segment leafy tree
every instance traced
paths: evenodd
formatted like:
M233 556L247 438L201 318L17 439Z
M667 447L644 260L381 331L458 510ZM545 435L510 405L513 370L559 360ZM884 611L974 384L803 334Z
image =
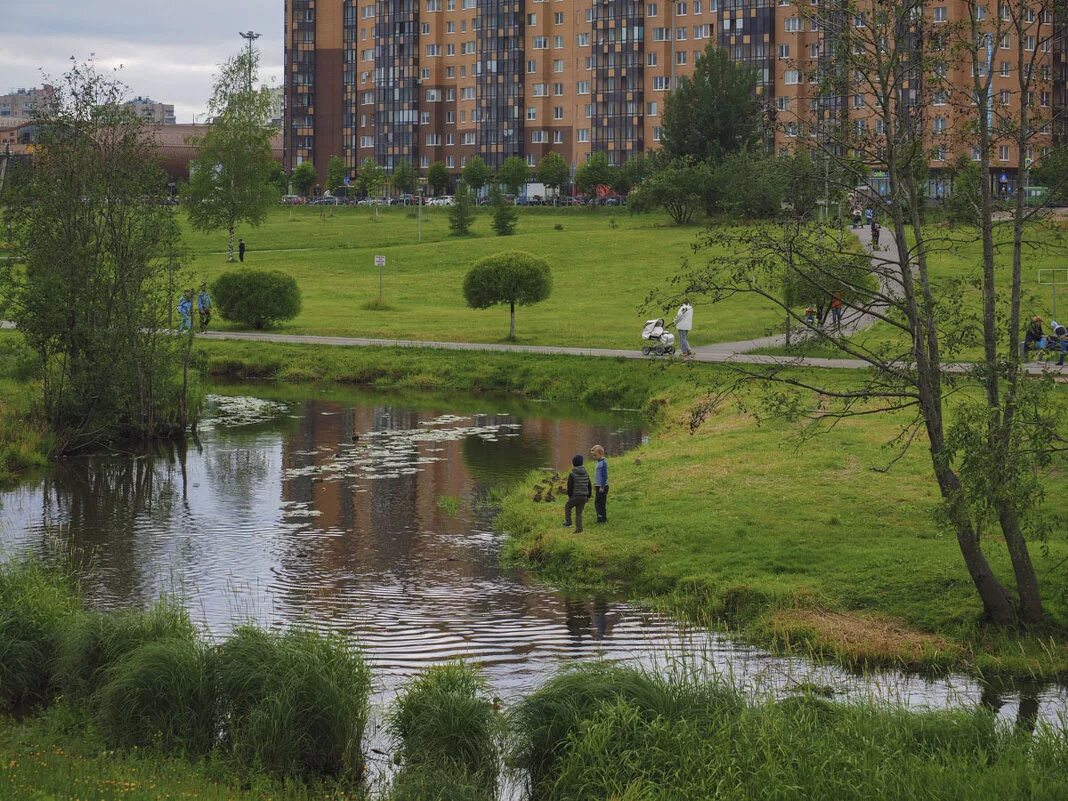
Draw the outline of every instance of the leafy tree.
M725 155L721 163L716 166L713 175L713 190L716 204L721 211L734 216L753 218L772 218L780 215L786 186L785 166L780 159L767 156L761 152L742 149Z
M432 163L428 170L427 177L427 181L433 193L437 195L444 193L447 189L449 182L449 174L443 161L438 160Z
M395 164L392 176L392 185L397 192L404 193L411 193L414 189L416 182L416 173L410 161L406 159L402 159Z
M611 187L615 185L618 180L618 169L610 164L606 154L602 152L595 152L590 157L586 164L582 165L576 170L575 183L579 190L590 195L595 194L597 187L602 185Z
M506 159L498 173L498 180L513 194L518 194L523 186L530 181L530 170L525 160L519 156L511 156Z
M951 222L969 225L975 225L978 221L981 209L981 192L982 174L979 165L969 158L963 157L953 166L952 192L946 200L945 205L947 216Z
M710 44L697 64L692 77L680 77L675 88L667 96L662 123L662 148L668 158L690 157L698 160L719 159L726 154L760 141L762 130L762 110L756 91L756 71L731 59L727 51Z
M360 165L357 176L356 185L359 192L367 196L376 196L381 193L385 178L384 169L372 158L366 158Z
M1061 206L1068 205L1068 147L1062 144L1046 153L1032 170L1032 174L1036 185L1047 187L1050 191L1048 202L1054 206Z
M506 201L499 188L495 186L491 191L491 200L493 208L492 226L497 235L505 236L514 234L518 219L518 211L514 204Z
M329 159L327 170L326 184L327 190L335 194L339 188L344 186L344 182L348 172L344 159L339 156L335 155Z
M300 195L305 197L309 196L312 188L318 179L318 172L314 165L311 161L304 161L293 170L291 179L296 192Z
M273 165L271 175L269 179L271 183L275 188L278 194L287 194L289 189L289 183L290 179L280 162L275 161Z
M90 65L75 64L56 85L55 95L35 109L39 131L33 159L12 188L14 202L8 209L15 258L0 262L0 294L25 343L35 352L40 369L43 414L61 453L123 439L180 436L190 419L188 358L193 338L172 336L168 320L185 276L181 270L180 231L172 206L152 201L164 197L167 177L159 170L155 142L141 119L124 104L128 88Z
M476 155L472 159L468 161L462 172L463 181L477 193L487 184L491 176L491 172L489 168L481 157Z
M541 160L536 170L536 179L558 194L568 184L570 177L570 167L560 154L550 150Z
M196 230L209 232L224 228L229 234L228 261L234 262L235 227L242 221L254 226L261 224L277 195L270 181L275 165L272 148L273 129L270 125L272 98L268 88L254 89L259 59L258 50L243 50L221 67L209 105L215 119L202 138L192 140L199 152L190 169L190 179L183 192L184 203L190 223Z
M646 212L663 208L677 225L690 223L706 204L712 178L710 166L687 159L679 159L663 166L632 190L628 198L628 207L635 212Z
M464 279L463 292L467 303L472 308L483 309L502 304L508 304L510 308L510 330L508 338L514 341L516 337L515 312L516 305L532 305L548 298L552 288L551 269L545 260L525 252L511 251L496 254L482 259L475 264Z
M652 172L654 167L653 161L643 154L639 153L630 157L618 171L612 186L616 192L622 195L626 195Z
M301 297L299 287L293 277L281 271L248 269L223 273L212 283L211 294L222 316L226 319L260 330L294 317L301 311Z
M449 210L449 226L453 235L459 236L468 234L474 221L476 212L473 193L462 180L457 187L453 204Z

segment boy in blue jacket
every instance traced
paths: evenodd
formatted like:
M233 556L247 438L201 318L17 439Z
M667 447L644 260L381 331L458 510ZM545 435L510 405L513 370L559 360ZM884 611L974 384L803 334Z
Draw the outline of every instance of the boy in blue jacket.
M598 523L607 523L606 505L608 490L608 466L604 448L600 445L596 445L591 449L591 453L597 461L593 478L594 490L594 503Z

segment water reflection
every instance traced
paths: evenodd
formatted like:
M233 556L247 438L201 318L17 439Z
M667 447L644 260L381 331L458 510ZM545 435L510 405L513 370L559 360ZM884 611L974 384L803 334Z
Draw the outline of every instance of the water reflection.
M64 463L43 481L1 495L0 546L9 551L69 555L85 582L91 600L102 608L147 603L165 590L182 592L196 621L218 635L247 620L270 626L296 621L346 633L363 642L385 698L401 680L430 663L461 655L483 664L497 693L509 698L533 688L565 661L606 656L662 667L685 660L691 668L727 674L756 691L784 692L801 683L829 686L841 697L871 695L916 706L979 703L1026 728L1057 716L1068 702L1063 689L984 688L966 678L935 681L894 674L861 677L799 660L780 659L623 603L563 596L499 566L499 539L492 531L488 495L536 468L565 469L573 455L601 442L615 455L637 445L643 434L633 418L605 415L583 419L470 398L423 410L388 398L356 396L329 399L299 398L285 402L222 398L198 441L135 455L84 458Z

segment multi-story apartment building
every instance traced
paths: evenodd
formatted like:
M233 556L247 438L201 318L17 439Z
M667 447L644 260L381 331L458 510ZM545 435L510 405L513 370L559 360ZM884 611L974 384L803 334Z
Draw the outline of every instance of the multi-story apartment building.
M125 104L147 122L162 125L176 125L176 120L174 106L158 102L146 97L138 96Z
M30 118L34 116L34 108L38 103L47 101L53 94L54 90L52 86L45 85L38 89L18 89L8 94L0 95L0 118Z
M845 12L839 0L286 0L285 159L288 168L310 159L323 172L331 155L343 156L352 170L369 157L389 169L402 158L422 169L439 159L455 174L477 153L494 168L510 155L523 156L532 166L551 150L576 167L597 151L616 164L658 146L666 96L681 76L690 75L710 42L756 71L759 92L775 125L775 147L786 151L816 136L811 120L873 126L871 100L842 69L840 90L831 94L815 77L835 70L833 32L864 24L862 17ZM1068 59L1049 18L1039 14L1021 42L1001 36L989 67L998 70L992 89L997 103L1009 96L1019 49L1040 48L1035 95L1041 112L1068 101ZM924 31L961 22L967 13L967 0L933 0L917 15L915 41L922 47ZM933 138L931 166L936 174L960 153L961 143L942 146ZM995 153L998 173L1014 184L1014 147L1001 143ZM910 91L934 119L931 130L937 134L939 94L924 95L920 80ZM949 78L966 94L971 93L971 74L959 69Z

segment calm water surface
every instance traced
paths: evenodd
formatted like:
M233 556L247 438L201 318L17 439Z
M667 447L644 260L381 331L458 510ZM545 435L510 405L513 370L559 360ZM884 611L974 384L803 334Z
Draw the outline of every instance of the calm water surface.
M461 655L482 664L496 691L507 700L527 692L568 661L606 657L668 668L676 662L727 675L752 690L781 693L809 683L831 687L839 697L873 696L922 708L985 703L1007 719L1061 721L1068 695L1063 687L1024 690L985 688L966 676L934 680L894 673L857 676L834 668L780 658L627 604L603 599L567 597L499 564L500 538L492 532L493 495L533 469L566 471L572 456L599 442L616 455L642 443L641 421L631 413L599 414L480 398L458 398L425 403L388 396L306 390L269 400L279 389L225 387L212 396L198 442L145 454L85 457L64 462L43 480L0 494L0 546L6 554L72 555L93 604L106 608L147 604L164 592L178 592L201 627L219 636L246 620L274 627L296 622L345 633L361 643L375 672L379 702L388 699L401 681L430 664Z

